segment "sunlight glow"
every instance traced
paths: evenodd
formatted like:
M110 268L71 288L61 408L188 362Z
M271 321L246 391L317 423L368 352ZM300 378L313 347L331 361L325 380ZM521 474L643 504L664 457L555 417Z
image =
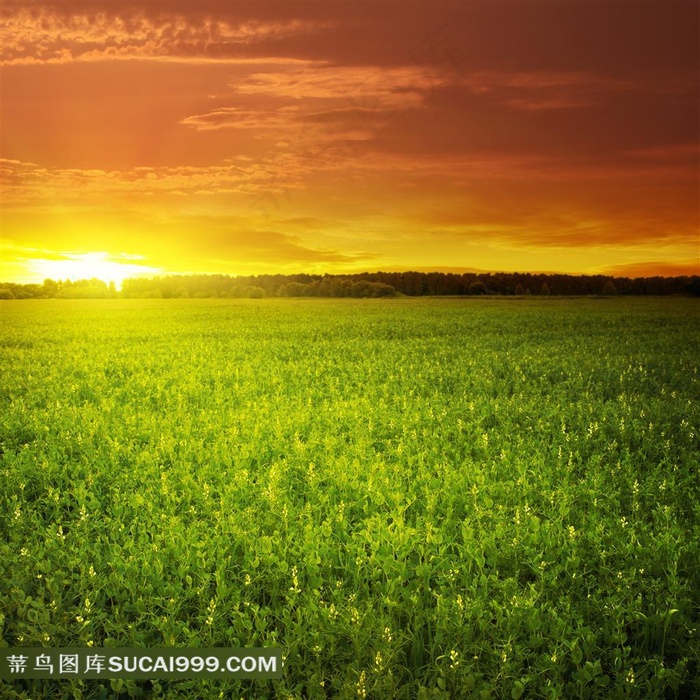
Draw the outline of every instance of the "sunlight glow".
M46 259L34 258L27 261L27 269L44 279L49 278L55 280L68 280L75 281L96 278L108 284L113 281L116 287L120 289L125 279L134 277L153 276L161 273L161 269L132 262L121 262L128 260L134 260L136 256L130 255L111 255L106 252L91 252L87 253L61 253L61 259Z

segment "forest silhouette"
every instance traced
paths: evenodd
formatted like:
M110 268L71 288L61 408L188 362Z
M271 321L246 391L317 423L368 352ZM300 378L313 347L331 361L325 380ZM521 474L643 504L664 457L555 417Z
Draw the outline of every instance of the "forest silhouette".
M453 273L408 271L404 272L369 272L347 275L314 275L310 274L234 276L224 275L177 275L148 278L125 279L119 292L114 285L95 278L76 281L58 281L47 279L41 284L0 283L0 299L63 298L247 298L282 297L371 298L395 296L531 296L594 296L637 295L644 296L673 295L700 296L700 276L623 278L600 275L591 276L581 275L514 273Z

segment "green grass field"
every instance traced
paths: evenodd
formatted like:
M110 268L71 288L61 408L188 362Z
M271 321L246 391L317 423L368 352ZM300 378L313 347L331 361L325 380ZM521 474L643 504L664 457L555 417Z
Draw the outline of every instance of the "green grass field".
M264 681L18 681L0 686L1 698L434 698L689 698L700 695L700 474L700 305L693 299L427 299L370 300L138 300L2 302L0 414L0 623L3 646L281 646L286 658L284 679Z

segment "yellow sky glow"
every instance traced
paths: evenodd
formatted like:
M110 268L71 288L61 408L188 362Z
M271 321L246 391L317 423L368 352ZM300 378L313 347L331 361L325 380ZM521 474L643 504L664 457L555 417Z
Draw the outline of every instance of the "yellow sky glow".
M87 253L61 253L63 259L28 258L24 264L28 276L35 281L47 279L76 281L96 278L108 284L113 282L118 290L125 279L137 277L151 277L162 273L161 269L131 262L123 262L106 252L89 252Z
M263 274L332 273L431 268L587 274L700 275L700 43L697 36L700 6L684 3L535 3L449 2L375 3L369 13L363 3L196 3L174 0L166 5L101 1L62 3L22 0L4 5L0 61L2 85L2 251L0 283L96 277L120 285L124 278L183 273Z

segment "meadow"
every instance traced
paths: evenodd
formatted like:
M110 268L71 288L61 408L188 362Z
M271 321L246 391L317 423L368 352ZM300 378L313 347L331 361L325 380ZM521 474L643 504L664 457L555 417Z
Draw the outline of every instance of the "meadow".
M437 698L691 698L700 696L700 332L698 300L677 298L533 298L469 299L52 300L2 301L0 345L0 645L49 647L280 646L286 656L284 679L259 681L17 681L0 685L1 698Z

